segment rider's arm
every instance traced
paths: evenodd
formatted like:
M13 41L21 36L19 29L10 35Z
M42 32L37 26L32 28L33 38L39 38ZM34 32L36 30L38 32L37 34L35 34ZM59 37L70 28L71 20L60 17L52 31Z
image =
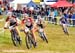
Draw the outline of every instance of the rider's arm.
M5 22L4 29L7 29L8 25L8 22Z
M20 28L23 29L25 28L25 24L24 19L22 19L21 24L22 27Z
M6 29L8 27L9 21L9 17L7 17L5 21L4 29Z
M17 18L16 19L18 24L21 24L21 20Z
M35 23L33 18L32 20L33 26L36 27L36 21Z
M59 23L61 26L63 24L62 21L63 18L60 18Z

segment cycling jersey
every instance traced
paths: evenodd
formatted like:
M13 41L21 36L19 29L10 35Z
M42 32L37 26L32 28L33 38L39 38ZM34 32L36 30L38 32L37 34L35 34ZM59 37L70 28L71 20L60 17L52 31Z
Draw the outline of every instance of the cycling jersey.
M40 27L43 28L43 24L36 24Z
M30 26L27 25L25 26L31 30L33 27L32 23Z
M30 18L24 19L22 20L22 24L25 24L25 26L31 29L32 29L33 25L33 21L32 18L28 17Z
M67 22L68 21L64 18L61 18L60 21L62 24L66 24Z
M42 20L43 21L42 19L38 19L37 18L36 23L39 27L43 28Z
M15 24L17 25L17 20L15 16L12 16L12 18L7 17L6 22L8 22L9 20L10 26L11 26Z

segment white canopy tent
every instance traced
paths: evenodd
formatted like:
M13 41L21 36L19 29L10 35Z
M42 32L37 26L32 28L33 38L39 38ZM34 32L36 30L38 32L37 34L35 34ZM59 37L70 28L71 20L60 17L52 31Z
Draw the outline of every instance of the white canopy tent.
M16 11L17 7L17 4L27 4L32 0L15 0L12 2L10 2L10 6L14 8Z
M51 5L57 2L45 2L46 5Z
M51 5L57 2L55 1L57 0L43 0L45 1L40 3L42 6L43 4L47 5Z
M32 0L15 0L12 2L10 3L17 3L15 4L19 3L17 4L23 4L28 3Z

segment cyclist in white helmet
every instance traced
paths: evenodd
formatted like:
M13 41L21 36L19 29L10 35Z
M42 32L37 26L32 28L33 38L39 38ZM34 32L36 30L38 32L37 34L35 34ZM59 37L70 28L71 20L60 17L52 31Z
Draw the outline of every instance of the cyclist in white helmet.
M12 12L8 12L5 24L4 29L7 29L9 25L9 27L12 27L10 28L9 28L11 33L11 28L13 27L10 26L14 26L16 30L18 33L18 35L20 35L20 31L18 30L18 26L20 22L20 20L13 15Z
M36 42L37 42L36 39L35 33L37 29L36 25L33 18L28 16L28 14L24 14L23 17L23 18L21 23L23 24L21 25L23 30L25 27L29 28L29 29L32 33L34 35L32 35L35 41Z

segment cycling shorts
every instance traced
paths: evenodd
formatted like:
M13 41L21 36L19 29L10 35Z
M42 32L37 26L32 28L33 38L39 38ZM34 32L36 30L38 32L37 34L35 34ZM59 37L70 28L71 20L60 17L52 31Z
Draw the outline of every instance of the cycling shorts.
M10 26L14 26L13 25L17 26L17 22L12 22L14 23L10 23Z
M26 24L27 29L28 27L30 31L33 27L32 23L30 26L27 26Z
M43 24L36 24L40 27L43 28Z

